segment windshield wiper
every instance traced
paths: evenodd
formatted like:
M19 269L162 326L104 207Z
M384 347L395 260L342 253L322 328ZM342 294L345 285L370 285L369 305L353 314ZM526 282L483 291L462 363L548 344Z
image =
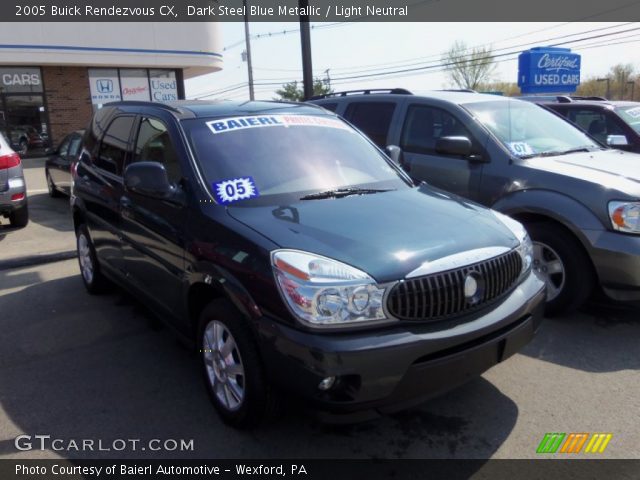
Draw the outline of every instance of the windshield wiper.
M340 188L306 195L300 198L300 200L311 200L331 198L339 198L348 196L353 195L359 195L372 194L390 191L394 189L381 189L359 188Z
M571 149L560 151L548 151L542 152L526 155L521 156L520 159L525 159L537 157L544 157L559 156L573 153L584 152L590 152L592 147L588 146L582 146L584 147L579 147Z

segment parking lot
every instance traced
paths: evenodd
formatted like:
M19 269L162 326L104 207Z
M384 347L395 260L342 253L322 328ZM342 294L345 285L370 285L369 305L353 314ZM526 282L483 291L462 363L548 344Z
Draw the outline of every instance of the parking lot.
M594 300L583 310L569 316L545 320L535 340L520 353L475 380L416 409L357 425L336 427L321 424L303 410L292 405L278 421L254 432L239 432L223 425L209 403L194 355L177 342L169 330L161 327L136 299L119 290L97 297L86 294L75 259L21 266L15 259L47 253L49 261L73 249L74 239L66 200L47 197L41 160L25 160L25 171L30 194L31 222L26 229L0 236L0 386L0 458L155 458L453 458L532 458L545 432L608 432L614 434L608 449L598 458L638 458L640 395L640 323L637 308L624 307ZM62 439L100 439L109 443L114 439L193 439L194 451L151 452L147 451L17 451L14 445L15 436L43 434Z

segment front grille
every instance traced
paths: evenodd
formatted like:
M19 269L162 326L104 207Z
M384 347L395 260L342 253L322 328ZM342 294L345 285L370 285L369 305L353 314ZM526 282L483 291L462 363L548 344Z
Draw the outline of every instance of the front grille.
M479 309L504 295L513 287L520 274L522 267L522 261L518 252L513 250L505 254L480 262L463 267L403 281L392 288L387 300L387 308L390 314L402 320L423 321L447 319ZM470 274L475 278L478 287L477 294L469 299L465 297L465 281Z

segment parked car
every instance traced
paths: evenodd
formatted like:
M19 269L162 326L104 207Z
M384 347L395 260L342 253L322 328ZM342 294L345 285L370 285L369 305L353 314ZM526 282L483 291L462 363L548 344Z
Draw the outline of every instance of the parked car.
M23 156L27 154L29 150L36 149L41 149L46 147L47 142L35 127L27 125L13 127L8 130L7 139L9 139L11 145L19 154Z
M71 168L80 151L84 130L79 130L69 134L63 139L58 148L51 152L45 163L45 173L48 190L51 197L58 197L62 193L69 196L72 182Z
M391 146L388 150L414 179L476 201L511 216L524 224L533 238L535 255L534 268L545 277L547 285L547 312L551 314L574 309L581 306L598 283L613 300L640 301L640 158L635 154L608 149L557 115L526 101L473 93L440 91L417 95L397 90L340 93L316 99L312 103L331 109L357 126L380 147Z
M521 98L541 105L561 115L578 126L601 143L615 148L632 152L640 153L640 102L622 101L609 101L601 97L546 96L530 96Z
M12 228L21 228L27 226L29 217L27 202L26 184L24 178L20 156L16 152L12 150L6 138L0 132L0 215L8 219Z
M72 187L72 206L81 276L89 293L99 292L108 278L134 292L200 352L203 375L214 405L224 421L239 428L253 426L271 410L280 391L329 413L367 415L409 406L460 383L510 356L531 339L541 320L545 294L544 282L531 272L532 245L521 223L456 196L424 185L415 186L401 169L346 123L321 108L288 103L183 101L174 103L124 102L108 104L97 112L85 135Z

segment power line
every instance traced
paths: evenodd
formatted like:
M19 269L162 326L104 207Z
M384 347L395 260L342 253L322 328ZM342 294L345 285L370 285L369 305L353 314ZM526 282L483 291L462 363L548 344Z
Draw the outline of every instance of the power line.
M492 53L530 45L540 43L557 40L574 36L586 34L601 31L633 24L634 22L628 22L618 25L598 28L571 34L568 34L554 37L528 42L521 44L507 46L493 50ZM440 60L429 62L419 62L403 65L396 67L385 67L378 69L366 69L349 72L351 74L364 73L377 70L386 70L394 68L407 67L418 65L425 63L438 63L446 52L443 52L439 54L421 58L437 58ZM474 54L471 50L479 48L479 47L471 47L464 50L465 51L471 51L471 53L464 54L462 57L469 57ZM627 31L612 32L611 34L613 35L626 32Z
M349 80L362 80L368 78L375 77L374 80L380 77L391 78L398 78L409 75L397 75L400 74L414 74L418 72L435 71L445 71L466 60L457 60L453 62L441 63L429 62L429 64L413 68L404 68L397 70L385 71L389 69L381 69L382 71L360 75L353 75L333 76L332 81L337 84L353 83ZM640 26L634 28L585 37L552 44L554 46L564 45L573 43L577 43L598 38L608 37L633 31L640 30ZM563 35L543 40L501 48L503 50L517 48L534 44L546 41L552 41L604 30L614 27L604 27L571 34ZM245 87L248 84L242 83L219 88L208 92L202 92L194 97L198 98L202 98L219 95ZM264 86L275 85L281 85L283 81L295 81L289 78L280 78L264 79L256 81L256 85ZM488 55L485 57L476 58L477 61L507 57L519 54L522 50L515 50L513 51ZM635 36L620 37L612 40L619 40ZM635 22L629 22L616 27L630 24ZM500 59L493 63L501 63ZM513 58L506 61L514 60Z

